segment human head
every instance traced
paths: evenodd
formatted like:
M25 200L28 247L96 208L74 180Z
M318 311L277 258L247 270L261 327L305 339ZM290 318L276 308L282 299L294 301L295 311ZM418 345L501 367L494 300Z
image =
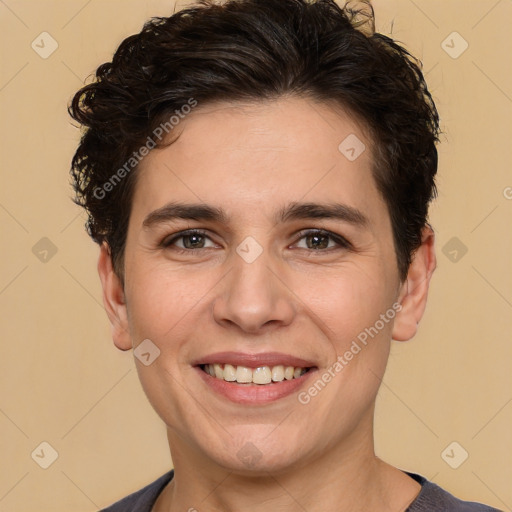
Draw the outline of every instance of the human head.
M152 23L142 36L134 36L99 73L102 78L74 100L82 103L80 115L94 117L104 131L87 131L74 163L91 200L104 209L114 208L125 216L103 217L114 235L123 234L122 252L102 243L98 267L115 346L125 351L133 348L139 377L150 402L167 425L173 464L220 467L254 474L237 452L250 442L263 454L258 470L289 470L326 457L351 457L355 446L366 456L353 458L364 466L372 449L373 405L387 361L391 339L406 340L414 335L425 306L429 279L435 263L433 236L420 229L418 248L404 278L393 235L395 217L409 227L418 217L400 210L426 178L418 179L419 150L404 161L414 126L425 112L424 124L435 116L413 65L398 48L391 51L381 77L374 69L386 59L381 46L353 28L349 14L330 2L254 2L249 0L193 9L190 13ZM294 378L245 386L206 373L208 361L228 373L230 363L245 375L252 368L294 367ZM293 392L337 371L319 399L296 401ZM338 147L351 136L361 154L352 159ZM119 159L98 180L98 162L108 160L109 151ZM147 366L138 358L149 346L158 356ZM300 64L293 58L298 46L311 53ZM242 403L222 396L219 385L228 393L245 394ZM178 247L190 237L182 233L195 228L193 247ZM296 27L302 34L278 36L283 26ZM255 244L260 250L252 261L242 257ZM312 225L331 235L303 235ZM330 241L326 246L302 247L313 236L312 243ZM417 88L396 95L396 88L410 88L415 76ZM381 169L392 156L395 160L386 175ZM176 21L185 35L176 43ZM266 41L259 32L270 25L272 29ZM404 66L389 72L396 58ZM316 59L316 48L325 50L323 59ZM224 29L228 41L216 41ZM308 19L298 17L297 12L312 14ZM345 53L341 59L329 45ZM324 213L334 207L337 218ZM261 57L264 47L273 59ZM139 86L130 85L138 72ZM367 329L371 340L360 341ZM196 47L191 50L190 41L200 40ZM232 48L250 44L237 53Z
M344 9L331 0L233 0L221 5L206 0L167 18L155 18L146 23L142 31L124 40L111 61L97 68L95 81L77 92L70 107L71 116L86 128L72 163L72 173L77 202L88 210L88 232L97 243L108 243L116 272L122 279L124 249L141 148L172 141L171 126L165 142L154 133L173 116L180 119L191 107L219 101L257 101L292 96L314 99L348 110L364 123L372 142L373 174L377 187L386 203L391 220L399 275L404 280L412 257L421 242L421 231L427 222L428 206L436 191L434 180L437 168L438 115L418 64L405 49L389 38L373 31L373 11L365 1L359 8L350 1Z

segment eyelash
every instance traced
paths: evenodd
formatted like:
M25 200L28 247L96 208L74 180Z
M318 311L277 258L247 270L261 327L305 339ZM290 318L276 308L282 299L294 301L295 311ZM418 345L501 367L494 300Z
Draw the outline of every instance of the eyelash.
M342 248L346 250L350 250L353 248L351 243L344 238L329 231L321 229L308 229L308 230L299 231L297 241L298 241L308 236L318 236L327 237L333 240L339 246L326 249L304 249L313 253L330 252ZM193 229L177 233L171 237L173 238L165 237L159 245L162 248L169 248L179 239L189 236L198 235L210 239L206 232L198 229ZM176 248L172 249L179 253L192 253L203 250L208 248L183 249L174 247Z

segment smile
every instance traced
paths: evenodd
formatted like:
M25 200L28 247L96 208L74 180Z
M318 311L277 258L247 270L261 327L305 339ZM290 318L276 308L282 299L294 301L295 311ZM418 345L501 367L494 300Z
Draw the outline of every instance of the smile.
M264 352L256 353L225 351L201 356L190 362L205 387L205 391L210 392L224 400L247 406L260 406L272 403L290 396L304 388L319 370L315 359L305 359L290 354L275 352Z

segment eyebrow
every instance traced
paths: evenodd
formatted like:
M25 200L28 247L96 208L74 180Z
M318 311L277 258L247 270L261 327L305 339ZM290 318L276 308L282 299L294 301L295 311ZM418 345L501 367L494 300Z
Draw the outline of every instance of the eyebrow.
M339 203L329 203L323 204L308 202L299 203L295 202L279 209L274 216L275 224L295 220L322 219L337 219L363 228L369 226L369 219L359 210L351 206ZM229 217L223 209L202 203L185 203L171 202L148 214L143 222L143 227L150 228L155 225L179 219L202 221L212 221L222 224L229 224Z

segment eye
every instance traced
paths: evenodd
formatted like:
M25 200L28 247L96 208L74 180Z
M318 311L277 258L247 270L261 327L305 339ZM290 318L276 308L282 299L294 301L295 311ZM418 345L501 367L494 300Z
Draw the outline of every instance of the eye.
M304 240L306 247L300 247L298 248L315 251L328 252L332 249L341 248L348 249L352 248L351 244L345 238L325 230L317 229L312 230L307 230L299 233L299 240ZM327 248L329 251L325 251Z
M175 234L170 237L165 238L161 243L160 246L164 248L175 246L178 250L187 251L192 251L192 250L208 248L205 244L207 240L211 241L204 231L196 230L190 230ZM214 246L213 242L209 248ZM181 245L177 242L181 240Z
M338 248L351 249L352 245L344 238L331 232L320 229L302 230L298 235L298 241L305 240L305 246L297 248L308 250L314 252L329 252ZM215 247L215 245L207 234L203 231L195 229L181 232L174 234L163 239L159 245L163 248L172 248L179 252L188 252ZM206 244L210 241L210 245Z

